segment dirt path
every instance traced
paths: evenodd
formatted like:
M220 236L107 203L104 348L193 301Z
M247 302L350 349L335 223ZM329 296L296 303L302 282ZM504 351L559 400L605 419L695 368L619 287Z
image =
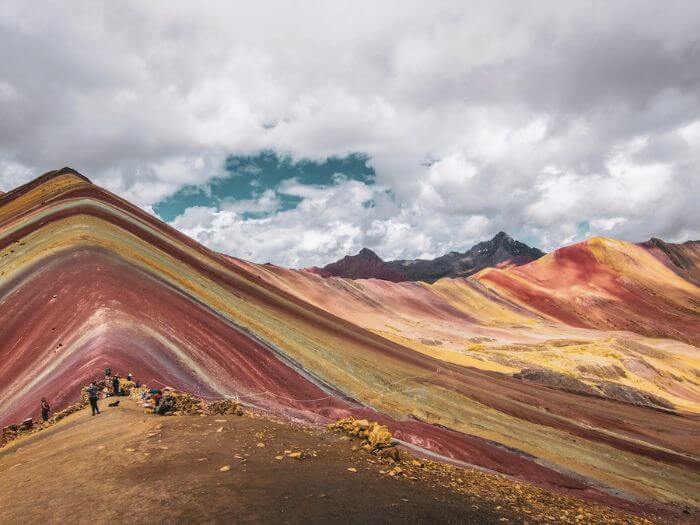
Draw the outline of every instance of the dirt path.
M369 467L364 456L352 450L352 443L335 434L291 427L252 417L160 417L147 415L130 400L123 401L118 409L103 408L102 415L91 417L87 409L65 419L49 429L21 439L0 450L0 523L102 523L110 521L137 523L181 523L185 522L250 523L272 522L309 523L330 522L373 523L382 522L500 523L501 513L473 509L470 499L424 483L411 483L382 476ZM274 459L286 450L308 451L309 459ZM232 468L224 473L218 470L227 464ZM346 470L354 466L356 473Z
M461 471L459 484L439 475L411 473L409 466L403 476L395 478L386 475L392 467L356 447L358 443L336 433L292 426L250 416L161 417L145 413L131 400L122 398L121 407L109 409L103 401L102 415L92 417L87 409L71 415L48 429L19 439L0 450L0 523L248 523L509 523L633 523L611 509L590 510L582 503L539 492L527 496L553 515L551 520L537 519L535 502L532 511L508 505L512 495L528 494L523 485L477 472ZM301 451L305 457L299 460L286 457L285 451ZM581 511L584 519L572 519Z

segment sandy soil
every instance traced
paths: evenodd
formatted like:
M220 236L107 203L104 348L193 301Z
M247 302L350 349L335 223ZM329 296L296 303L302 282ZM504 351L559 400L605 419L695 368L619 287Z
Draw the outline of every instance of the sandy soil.
M144 413L133 400L122 398L120 408L108 408L102 400L102 414L92 417L85 408L44 430L16 440L0 450L0 523L97 523L114 522L145 523L387 523L651 523L604 508L600 508L488 474L439 466L410 467L410 458L402 476L394 478L386 474L393 467L357 447L358 443L337 433L279 423L255 415L162 417ZM301 461L287 457L284 451L303 452Z
M336 434L284 425L253 417L162 417L147 415L130 400L122 400L121 407L109 409L103 401L102 415L92 417L86 409L48 429L19 440L0 450L0 523L102 523L110 521L137 523L182 523L186 522L235 523L319 523L324 522L371 523L384 522L499 523L506 514L474 508L469 498L429 484L389 478L378 473L380 466L366 463L367 454L352 450L353 443ZM277 460L287 450L306 451L310 458ZM224 473L218 470L227 464L232 468Z

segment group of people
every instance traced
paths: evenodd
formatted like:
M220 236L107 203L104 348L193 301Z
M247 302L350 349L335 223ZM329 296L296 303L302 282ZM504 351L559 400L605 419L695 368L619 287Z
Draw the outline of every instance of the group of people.
M99 396L100 389L99 389L94 381L86 388L89 402L92 408L92 415L99 414L99 409L97 403ZM49 420L51 411L51 406L46 397L42 397L40 403L41 416L43 421L46 422Z
M102 388L94 380L86 389L87 398L91 407L92 415L100 414L98 403L101 393L105 396L118 396L126 394L122 388L121 377L117 374L112 374L111 368L105 368L105 384L108 385L112 384L110 389L108 386ZM42 397L40 404L42 421L49 421L51 410L51 405L45 397ZM129 372L125 378L129 382L133 382L133 375ZM137 382L136 387L140 386Z
M105 368L105 383L106 385L111 385L111 390L108 386L105 386L102 390L94 380L86 389L87 396L92 412L92 416L100 414L98 403L101 391L106 396L118 396L126 394L122 388L121 378L118 373L113 374L111 368ZM128 372L126 380L132 383L133 379L133 375Z
M160 415L164 415L169 412L175 410L175 403L172 397L168 393L167 387L165 394L159 389L153 389L145 391L141 394L141 399L145 401L153 401L153 412Z

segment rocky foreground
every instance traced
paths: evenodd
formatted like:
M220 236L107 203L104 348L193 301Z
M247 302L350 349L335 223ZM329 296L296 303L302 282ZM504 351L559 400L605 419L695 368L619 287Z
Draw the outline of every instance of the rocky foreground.
M639 515L547 491L494 474L446 465L418 457L401 448L383 446L388 442L380 426L345 419L328 430L273 421L257 412L246 411L243 415L190 415L163 417L144 412L134 399L122 398L119 408L109 408L101 401L103 414L93 417L83 408L40 430L19 437L0 449L0 523L43 522L99 523L116 520L143 523L209 522L214 523L247 522L326 523L330 522L459 523L667 523L693 520L691 515L668 516Z

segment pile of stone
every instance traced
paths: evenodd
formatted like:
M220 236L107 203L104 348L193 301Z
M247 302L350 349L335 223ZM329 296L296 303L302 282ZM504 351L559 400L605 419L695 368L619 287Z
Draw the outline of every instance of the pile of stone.
M204 404L201 398L195 396L188 393L171 391L166 394L170 398L173 408L173 415L189 415L204 414Z
M67 416L81 409L85 406L86 402L81 401L66 408L54 414L48 421L36 420L29 418L18 424L9 425L3 428L0 437L0 447L24 434L28 434L39 431L61 420Z
M129 396L136 399L145 399L150 392L150 388L145 385L140 385L139 387L135 387L131 388L129 392Z
M178 392L168 388L165 390L163 399L160 404L167 406L167 415L235 415L242 416L243 412L240 404L228 399L207 403L197 396L183 392Z
M177 391L169 387L162 389L162 396L161 405L165 408L162 415L173 415L177 416L188 415L243 415L243 411L240 404L232 400L226 399L207 403L201 398L189 393ZM153 411L155 407L151 391L145 384L138 387L132 387L130 391L131 397L140 400L140 405L149 411Z
M243 415L243 411L239 403L229 399L225 399L223 400L215 401L206 405L206 414L211 415L236 415L241 416Z
M21 435L26 433L30 433L33 429L33 420L31 425L27 424L27 421L20 424L14 424L3 427L2 432L2 436L0 441L0 445L4 445L9 442L15 439Z
M80 410L85 407L86 403L87 402L81 401L75 404L71 405L64 409L56 413L50 418L48 422L49 424L57 422L61 420L71 414Z
M120 389L123 394L124 395L129 396L134 389L136 389L136 383L134 382L124 378L120 378Z
M376 422L371 422L365 419L356 419L352 417L347 417L326 425L329 430L343 431L348 434L363 440L362 445L363 449L376 452L395 447L396 443L392 439L392 435L387 427Z

